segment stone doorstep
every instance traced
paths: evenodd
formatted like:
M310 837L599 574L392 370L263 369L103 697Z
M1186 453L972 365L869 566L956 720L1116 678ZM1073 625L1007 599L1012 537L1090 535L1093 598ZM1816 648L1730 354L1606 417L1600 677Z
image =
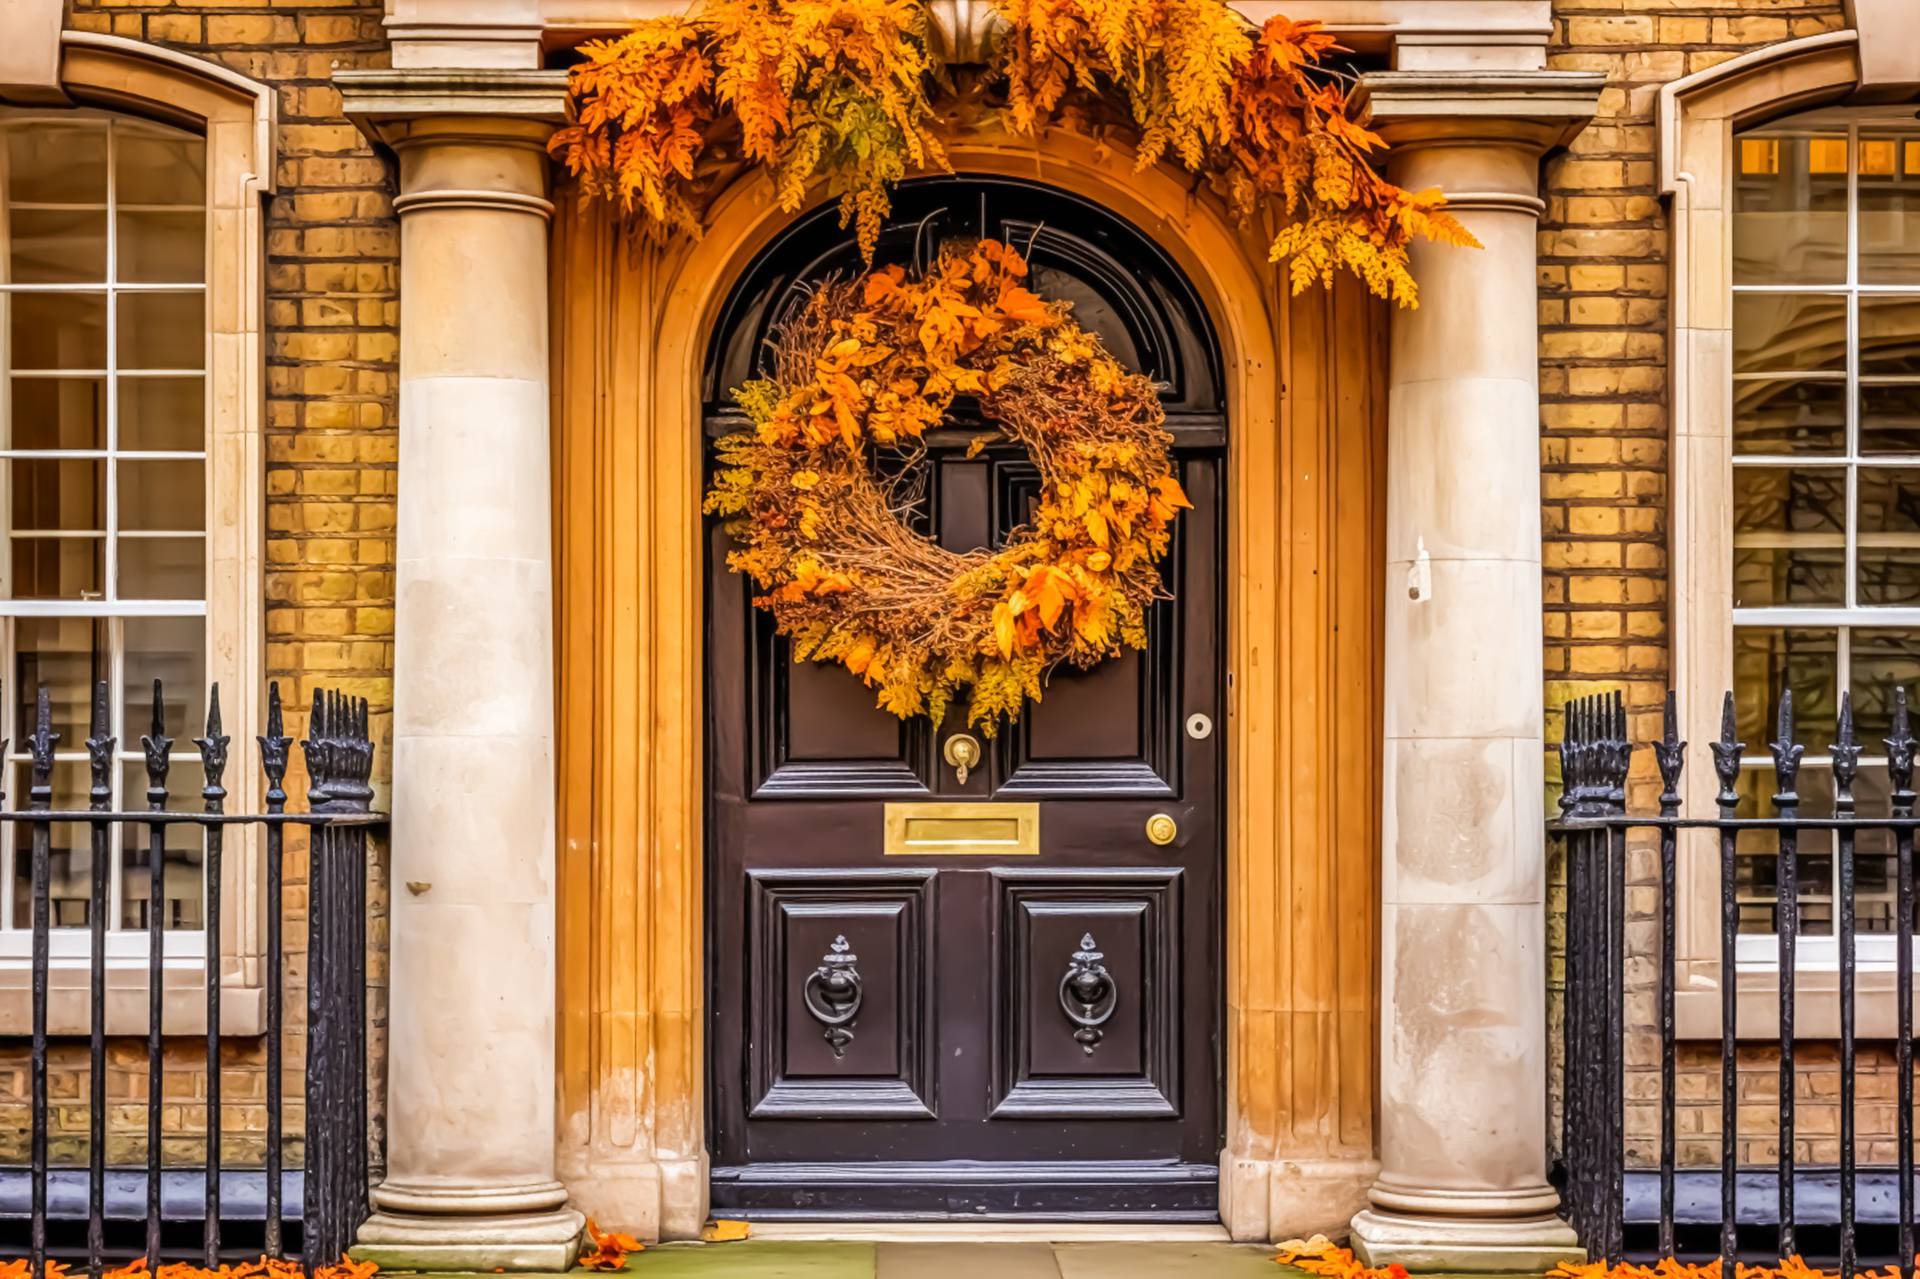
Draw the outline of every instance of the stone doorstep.
M676 1243L652 1246L628 1259L626 1274L638 1279L973 1279L1308 1279L1304 1271L1274 1265L1272 1246L1222 1243L980 1242L928 1243L754 1239L726 1244ZM576 1270L568 1274L523 1274L515 1279L587 1279L591 1272ZM491 1275L437 1275L433 1279L492 1279ZM1432 1279L1494 1279L1478 1275L1436 1275Z

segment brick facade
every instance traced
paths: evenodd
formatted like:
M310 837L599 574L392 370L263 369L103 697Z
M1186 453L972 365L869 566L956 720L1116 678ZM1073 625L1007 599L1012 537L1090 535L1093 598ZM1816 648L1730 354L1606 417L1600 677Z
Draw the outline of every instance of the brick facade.
M163 45L223 65L278 90L277 189L266 209L266 668L294 708L306 707L316 685L365 695L372 703L376 742L375 783L384 798L391 708L397 397L398 239L389 169L341 113L333 70L387 65L381 4L342 0L71 0L68 26ZM290 1156L297 1156L304 1029L305 838L290 834L287 876L286 1054ZM259 1038L226 1042L221 1066L226 1159L258 1163L265 1143L265 1046ZM167 1042L166 1156L171 1163L204 1161L205 1062L197 1037ZM110 1052L109 1162L145 1159L146 1041L114 1040ZM51 1151L56 1163L85 1161L87 1124L85 1042L63 1041L52 1050ZM386 912L384 850L375 844L369 921L370 1063L375 1086L384 1074ZM24 1160L29 1114L25 1045L15 1040L0 1050L0 1160ZM253 744L234 743L235 768L258 768ZM298 738L306 716L296 711L287 727Z
M1640 742L1655 736L1671 667L1667 570L1669 229L1655 181L1655 104L1661 85L1767 44L1841 28L1845 20L1839 0L1556 0L1551 67L1606 74L1599 116L1545 172L1547 206L1539 244L1545 630L1549 739L1558 738L1557 709L1574 696L1620 689L1633 711L1632 736ZM1629 1158L1651 1164L1657 1155L1659 1079L1655 965L1646 961L1631 966L1626 1000ZM1718 1042L1682 1044L1677 1088L1679 1157L1685 1165L1716 1165L1721 1150ZM1796 1140L1801 1160L1838 1162L1838 1049L1832 1043L1804 1043L1798 1054ZM1753 1045L1740 1053L1740 1159L1771 1163L1777 1131L1778 1050ZM1895 1076L1887 1046L1862 1043L1858 1071L1858 1151L1862 1160L1892 1162ZM1629 950L1650 960L1658 953L1656 854L1644 845L1629 858ZM1637 757L1633 807L1650 811L1658 790L1650 756ZM1557 928L1550 986L1563 981ZM1564 889L1555 884L1554 909L1564 909Z

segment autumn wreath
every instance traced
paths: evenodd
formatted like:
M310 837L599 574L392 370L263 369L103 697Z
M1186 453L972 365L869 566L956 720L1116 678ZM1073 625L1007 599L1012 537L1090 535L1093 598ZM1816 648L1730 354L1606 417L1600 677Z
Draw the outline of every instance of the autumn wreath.
M1163 592L1158 567L1176 511L1190 504L1171 471L1169 436L1153 382L1122 367L1072 316L1068 302L1044 300L1026 286L1027 265L1018 252L995 240L945 249L918 279L897 266L826 284L773 336L771 374L735 390L752 428L723 439L706 509L726 516L738 545L728 563L754 580L779 632L791 639L796 660L837 662L877 690L878 705L904 718L924 713L938 723L961 690L971 688L967 717L989 734L1041 692L1047 673L1062 662L1085 668L1128 647L1145 648L1145 610ZM948 551L910 526L925 438L961 396L974 397L990 430L972 440L970 456L998 435L1025 446L1040 474L1038 506L999 550Z

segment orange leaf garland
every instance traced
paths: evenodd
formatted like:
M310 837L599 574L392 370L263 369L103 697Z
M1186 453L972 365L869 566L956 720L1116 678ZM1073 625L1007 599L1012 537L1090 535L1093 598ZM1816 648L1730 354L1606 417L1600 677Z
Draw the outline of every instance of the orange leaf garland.
M1316 24L1274 16L1256 31L1223 0L994 0L1006 28L991 55L990 77L1005 88L1007 125L1031 137L1064 118L1097 118L1102 102L1123 106L1141 169L1166 160L1208 180L1244 224L1276 207L1286 218L1269 245L1295 293L1349 271L1380 296L1417 305L1407 250L1416 238L1465 247L1476 243L1435 192L1409 192L1387 181L1374 167L1384 143L1354 115L1338 79L1322 64L1340 46ZM895 183L917 171L949 172L930 96L938 81L924 0L708 0L694 15L644 19L621 38L585 42L569 83L576 118L550 141L586 196L610 200L650 235L699 234L699 167L710 145L721 140L769 173L782 208L796 211L822 183L870 261ZM957 325L984 339L994 323L1033 323L1037 298L1009 298L1003 319L969 326L967 316L945 312L928 320L927 337L938 342ZM867 305L900 283L897 275L869 276Z

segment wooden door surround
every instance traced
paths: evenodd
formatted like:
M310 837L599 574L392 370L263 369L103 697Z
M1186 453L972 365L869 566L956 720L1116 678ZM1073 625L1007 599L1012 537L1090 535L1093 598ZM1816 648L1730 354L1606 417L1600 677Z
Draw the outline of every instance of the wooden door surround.
M1222 346L1230 416L1227 590L1226 1138L1221 1167L1221 1219L1243 1240L1344 1226L1374 1172L1379 862L1380 651L1383 603L1386 311L1350 281L1292 299L1264 251L1270 235L1236 230L1186 176L1160 167L1136 174L1130 156L1057 129L1039 147L984 129L963 129L948 144L956 170L1047 182L1101 203L1160 242L1201 295ZM555 223L553 317L559 780L559 1159L576 1205L603 1222L651 1237L697 1236L707 1205L702 817L703 603L700 418L702 361L720 309L745 265L787 224L763 178L751 175L716 196L700 241L649 246L563 190Z

